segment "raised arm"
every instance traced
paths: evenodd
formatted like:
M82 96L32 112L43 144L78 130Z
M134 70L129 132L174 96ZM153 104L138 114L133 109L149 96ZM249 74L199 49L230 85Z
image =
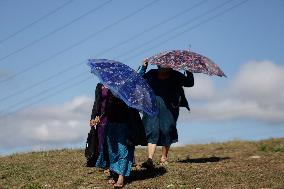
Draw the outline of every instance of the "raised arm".
M141 68L138 73L139 73L140 76L141 74L142 78L145 74L148 66L148 62L146 61L144 61L141 67Z

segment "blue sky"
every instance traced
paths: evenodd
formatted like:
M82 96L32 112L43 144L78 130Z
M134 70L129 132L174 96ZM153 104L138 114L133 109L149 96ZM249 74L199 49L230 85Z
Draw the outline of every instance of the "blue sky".
M238 139L258 140L273 137L284 137L283 103L284 99L284 56L283 52L284 36L284 0L252 0L244 1L238 0L226 1L186 0L172 1L168 0L152 1L148 0L136 1L127 0L117 1L66 0L38 1L0 0L0 85L1 89L0 100L0 153L8 153L27 150L67 147L83 147L89 127L87 126L97 79L89 73L86 63L88 58L102 58L115 59L137 69L143 59L159 52L174 49L190 49L210 58L220 66L229 78L211 77L195 73L196 83L195 87L185 90L193 110L190 114L182 110L179 122L180 144L214 142ZM54 13L31 25L30 24L52 11ZM23 142L16 144L12 141L14 137ZM48 79L59 72L63 74ZM8 39L6 38L21 30L15 35ZM226 13L216 16L227 9ZM79 81L87 79L84 83Z

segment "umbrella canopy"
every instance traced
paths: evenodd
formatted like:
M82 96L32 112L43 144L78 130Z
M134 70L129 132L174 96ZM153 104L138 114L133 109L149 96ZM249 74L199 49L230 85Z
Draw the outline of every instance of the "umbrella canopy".
M121 99L129 106L138 110L146 113L152 116L157 114L158 110L156 101L156 97L153 91L148 84L145 79L141 76L134 70L128 66L120 62L106 59L89 59L88 64L91 68L91 72L95 74L105 86L107 86L115 96Z
M210 75L216 75L222 77L222 76L227 77L224 73L213 61L206 57L197 53L187 50L171 50L173 51L169 51L163 52L143 60L149 62L150 64L154 64L158 65L162 67L167 67L186 70L197 73L204 73Z

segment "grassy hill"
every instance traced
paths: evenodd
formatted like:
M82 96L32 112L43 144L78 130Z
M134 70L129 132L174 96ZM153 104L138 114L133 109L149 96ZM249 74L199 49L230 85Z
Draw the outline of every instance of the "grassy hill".
M211 188L284 188L284 138L254 142L236 141L223 143L200 145L191 145L171 149L169 158L170 162L165 168L157 164L153 171L148 171L139 167L134 168L128 182L124 188ZM36 152L0 157L0 188L27 188L31 189L40 188L79 188L77 189L91 188L102 189L111 187L107 184L107 177L102 171L95 168L89 168L85 167L85 160L83 150L73 150L65 149L52 151ZM136 149L135 155L138 163L142 163L146 158L146 149ZM160 149L154 158L159 161Z

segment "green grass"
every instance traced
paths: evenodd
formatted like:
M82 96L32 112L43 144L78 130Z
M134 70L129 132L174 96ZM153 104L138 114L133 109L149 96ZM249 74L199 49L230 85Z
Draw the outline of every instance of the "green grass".
M284 143L280 140L278 141L277 139L275 142L275 140L272 142L259 142L259 150L265 152L284 152Z
M148 171L139 167L134 168L128 181L124 188L221 188L284 188L284 138L254 142L236 141L221 143L201 145L189 145L184 147L174 148L170 149L169 158L170 163L165 167L159 166L158 162L160 154L159 148L155 157L156 163L156 167L153 171ZM85 160L83 150L76 150L64 149L60 150L27 153L8 156L0 157L0 188L22 188L31 189L54 188L76 188L81 189L94 188L98 189L111 188L106 184L107 178L103 171L95 168L89 168L85 167ZM146 149L136 149L135 154L138 163L142 163L146 158Z

